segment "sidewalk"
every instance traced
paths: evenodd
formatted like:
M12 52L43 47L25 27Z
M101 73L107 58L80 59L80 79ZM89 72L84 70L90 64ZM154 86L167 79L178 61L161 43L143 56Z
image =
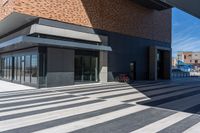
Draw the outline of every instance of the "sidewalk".
M22 85L12 83L0 80L0 93L3 92L17 91L21 90L25 90L36 89L34 87L30 87Z

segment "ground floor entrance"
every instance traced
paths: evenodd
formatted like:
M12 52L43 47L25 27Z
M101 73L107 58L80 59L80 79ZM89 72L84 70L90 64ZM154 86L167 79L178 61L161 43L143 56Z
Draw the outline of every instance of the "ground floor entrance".
M161 50L157 50L157 79L164 79L164 52Z
M75 82L98 82L99 80L99 52L91 51L84 51L76 50L75 53Z
M0 79L16 83L40 88L45 87L51 87L71 85L81 83L87 83L103 81L100 79L106 79L107 74L106 73L105 68L107 64L103 60L108 57L101 56L101 51L90 50L65 49L61 48L49 47L36 47L34 48L26 49L18 51L4 53L0 55ZM101 62L106 64L99 63Z

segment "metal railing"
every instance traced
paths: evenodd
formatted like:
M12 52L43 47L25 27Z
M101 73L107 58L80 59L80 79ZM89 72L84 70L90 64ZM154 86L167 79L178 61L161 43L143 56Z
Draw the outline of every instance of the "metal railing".
M172 72L172 78L178 78L191 77L200 77L200 72Z

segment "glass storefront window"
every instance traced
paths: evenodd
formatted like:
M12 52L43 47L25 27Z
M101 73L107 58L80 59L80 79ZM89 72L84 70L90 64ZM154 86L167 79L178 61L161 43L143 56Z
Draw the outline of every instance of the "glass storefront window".
M31 63L30 65L31 61L31 56L30 55L26 55L25 58L25 81L26 83L30 83L31 81Z
M21 68L20 66L21 75L20 73L21 79L21 83L24 83L25 81L25 57L23 55L21 58Z
M18 58L16 57L14 57L14 73L13 77L14 75L13 79L16 80L17 80L17 71L18 73L17 68L18 64L17 66L18 60Z
M21 79L21 57L19 55L17 58L17 69L16 67L17 71L16 76L17 77L17 81L20 81Z
M39 70L38 67L38 54L34 54L30 53L31 54L26 53L28 54L18 55L17 55L1 57L0 62L0 74L1 78L12 81L18 82L24 84L30 84L37 85L38 83Z

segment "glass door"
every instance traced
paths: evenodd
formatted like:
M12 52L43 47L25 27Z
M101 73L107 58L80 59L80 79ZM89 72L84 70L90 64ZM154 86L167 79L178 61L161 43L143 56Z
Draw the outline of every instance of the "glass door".
M75 55L75 81L80 82L78 81L83 81L83 73L81 72L83 72L82 68L83 70L82 63L82 57L77 55L76 57Z
M163 51L159 50L157 52L157 78L159 79L163 79L163 72L164 70L163 71L164 66L163 62L164 64L163 59Z
M82 56L82 61L83 73L82 71L83 75L82 74L83 77L83 81L92 81L91 78L91 60L90 56Z
M98 58L97 56L83 55L76 55L75 58L75 81L78 82L98 82L99 80L99 70L98 72L99 65Z
M98 69L99 65L98 61L98 57L91 57L91 77L90 77L92 81L94 81L98 82L99 80L98 73L99 73Z

